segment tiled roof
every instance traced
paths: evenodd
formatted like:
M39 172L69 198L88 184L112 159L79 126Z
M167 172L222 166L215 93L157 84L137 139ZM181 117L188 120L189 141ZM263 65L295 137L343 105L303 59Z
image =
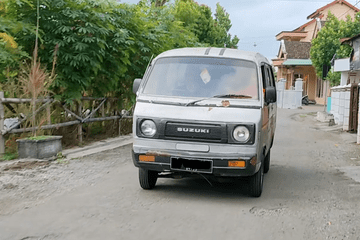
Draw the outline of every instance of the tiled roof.
M309 42L291 41L287 41L285 40L284 42L287 55L287 59L309 59L310 57L310 53L311 43Z
M320 12L325 10L331 6L338 3L347 5L351 10L352 8L355 12L359 12L359 9L357 8L353 5L344 0L336 0L326 5L321 8L317 9L314 13L310 14L307 18L308 19L316 17L317 14L320 14Z
M316 21L316 19L312 19L312 20L295 29L295 30L292 31L295 32L303 31L305 27ZM323 16L320 16L321 19Z

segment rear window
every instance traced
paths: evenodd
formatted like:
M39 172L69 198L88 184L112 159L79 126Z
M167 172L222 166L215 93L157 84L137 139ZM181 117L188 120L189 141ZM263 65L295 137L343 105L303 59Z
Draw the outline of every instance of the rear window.
M167 96L192 97L211 97L217 95L229 94L246 95L253 99L259 99L258 93L257 68L254 62L236 59L188 57L177 57L175 58L163 58L156 61L146 83L143 93L152 95Z

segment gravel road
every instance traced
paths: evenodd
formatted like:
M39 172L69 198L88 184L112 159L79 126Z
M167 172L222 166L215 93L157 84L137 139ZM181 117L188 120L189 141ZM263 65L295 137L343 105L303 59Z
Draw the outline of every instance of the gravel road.
M314 121L316 107L309 107L305 109L289 110L279 109L276 137L271 154L271 168L264 181L264 192L260 198L252 198L246 195L244 182L239 181L208 184L204 179L159 179L156 188L150 191L141 190L138 183L137 169L133 166L131 158L131 145L77 159L68 160L64 159L50 162L32 159L0 163L0 240L39 239L43 240L54 239L231 239L343 239L360 240L360 183L356 182L356 176L360 176L360 148L354 142L354 136L340 131L328 131L327 127Z

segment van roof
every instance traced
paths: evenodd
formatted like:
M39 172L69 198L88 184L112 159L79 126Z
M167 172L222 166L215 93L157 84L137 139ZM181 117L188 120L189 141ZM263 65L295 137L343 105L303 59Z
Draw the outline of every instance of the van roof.
M206 48L183 48L170 50L162 53L155 58L170 57L183 57L187 56L202 57L218 57L231 58L247 60L260 63L261 62L265 62L270 64L267 58L260 54L261 53L240 50L236 49L224 48L219 48L210 47Z

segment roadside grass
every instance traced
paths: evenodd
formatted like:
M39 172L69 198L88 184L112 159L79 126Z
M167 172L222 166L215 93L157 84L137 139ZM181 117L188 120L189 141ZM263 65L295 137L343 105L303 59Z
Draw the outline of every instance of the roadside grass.
M18 156L17 152L15 153L6 153L1 156L0 157L0 161L8 161L18 158Z

